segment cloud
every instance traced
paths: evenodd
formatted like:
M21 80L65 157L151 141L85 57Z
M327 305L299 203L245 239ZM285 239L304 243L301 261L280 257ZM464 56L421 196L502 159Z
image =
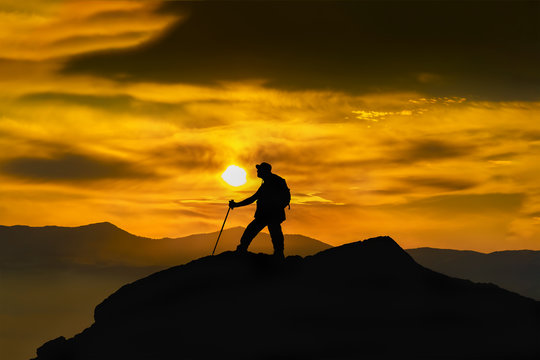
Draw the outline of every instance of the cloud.
M149 211L155 214L160 214L168 217L171 216L182 217L197 218L208 219L212 219L212 214L207 213L202 210L179 209L178 208L174 209L170 208L154 208Z
M55 58L106 49L119 49L139 45L160 34L163 29L173 22L179 20L179 15L173 15L155 12L159 3L152 2L148 3L128 1L94 1L90 2L80 1L55 1L47 7L33 3L23 10L18 7L0 5L0 21L2 28L0 35L0 46L2 50L2 57L7 59L40 60Z
M512 159L520 155L519 153L515 152L506 152L502 153L497 153L490 155L484 157L483 159L487 161L504 161L510 159Z
M397 205L389 205L388 209L393 208L409 212L413 211L423 213L427 216L436 215L440 215L467 216L467 214L478 214L485 215L499 213L506 213L515 214L519 212L526 198L526 194L520 193L512 193L508 194L498 193L486 193L484 194L471 194L439 195L410 201L406 203Z
M529 101L538 97L537 47L529 46L538 24L527 18L539 6L532 3L477 3L321 2L169 2L164 4L132 1L48 2L11 2L13 9L0 15L0 45L7 59L0 59L0 144L5 151L0 156L2 179L1 219L10 223L75 225L107 219L137 234L159 237L210 231L221 224L230 198L246 198L259 187L253 164L266 160L273 164L275 172L285 177L293 193L293 204L285 230L305 234L336 244L386 232L408 244L451 246L458 237L465 248L504 249L507 224L514 221L515 242L507 247L538 247L531 217L515 220L540 208L538 189L540 103ZM219 176L230 163L245 167L249 183L233 190ZM236 210L230 224L245 226L253 216L253 209ZM525 99L517 102L478 101L478 97L489 99ZM505 199L506 194L523 194L526 209L519 208L519 195ZM464 198L443 198L449 195L471 196Z
M228 123L227 112L231 111L231 105L236 99L227 99L224 91L204 89L167 88L153 87L133 90L128 88L119 89L115 86L106 86L102 89L88 88L86 84L81 90L76 89L72 92L56 91L26 92L16 98L5 109L5 114L19 114L24 107L31 109L23 111L27 114L33 111L39 115L57 113L57 118L74 117L73 113L78 113L78 117L104 118L103 116L114 116L112 123L125 122L128 117L134 122L148 121L165 123L184 128L200 129L220 126ZM159 94L167 94L167 98L160 100ZM195 91L202 91L206 90L205 94L196 95ZM182 94L190 91L194 90L183 98ZM122 115L122 120L119 120L118 115ZM176 95L169 98L172 93ZM57 88L61 88L60 84Z
M163 7L161 13L187 17L155 41L126 51L116 51L85 55L72 59L65 66L64 73L86 73L129 81L172 82L206 84L253 79L265 80L268 86L285 89L339 89L359 93L402 90L422 92L436 96L461 96L465 94L493 100L509 99L538 100L540 89L540 71L535 64L540 52L536 44L537 20L523 15L537 13L540 4L533 2L498 3L488 7L478 2L446 3L328 2L168 2Z
M536 131L532 130L534 131L522 131L521 133L521 137L525 140L533 142L536 141L540 141L540 131Z
M399 182L406 186L415 188L416 189L424 187L425 188L430 188L443 191L456 191L469 189L474 187L480 183L467 179L461 179L441 177L428 177L410 176L399 180Z
M60 53L65 52L73 52L77 49L82 52L88 51L94 48L102 49L103 48L114 48L128 46L125 44L139 44L148 39L148 33L145 31L128 31L120 34L102 34L82 35L78 35L55 40L48 44L48 50Z
M241 164L250 168L255 164L264 161L271 163L275 172L287 176L287 181L307 193L327 192L325 198L334 203L347 203L357 198L366 203L378 203L396 199L403 195L412 193L430 195L442 192L466 190L482 184L480 176L478 180L458 178L447 169L436 175L429 168L429 164L454 164L472 160L477 147L457 141L451 142L438 139L427 140L420 138L392 140L375 138L371 140L369 132L364 134L352 126L338 137L329 136L321 139L309 141L291 138L280 141L268 141L264 139L252 143L239 157ZM350 188L357 189L351 192Z
M264 161L270 163L276 169L281 169L291 173L301 172L305 173L306 169L313 169L318 167L321 163L327 163L325 161L327 150L317 143L307 144L289 144L285 142L266 142L263 144L255 144L241 156L241 162L247 164L257 164Z
M396 162L413 162L439 160L452 158L465 157L471 155L475 150L476 146L462 143L456 143L435 139L418 139L406 142L404 146L400 149L397 154L391 157L391 161Z
M18 103L22 105L32 104L33 105L41 105L50 106L51 104L63 106L68 105L83 106L109 112L134 113L143 114L158 114L162 116L172 112L178 111L181 105L162 102L141 100L129 95L122 94L112 95L80 94L74 93L52 92L43 92L39 93L32 93L26 94L18 98Z
M371 110L367 111L363 110L353 110L352 113L356 115L354 116L358 119L366 121L378 122L379 120L383 120L389 116L396 115L406 116L410 116L414 113L409 110L403 110L399 112L384 112Z
M349 169L353 168L362 169L366 171L377 169L384 169L399 166L407 167L424 162L433 162L435 163L454 160L461 160L474 154L476 150L476 146L460 142L450 142L437 139L433 139L411 138L413 139L383 139L371 149L358 143L356 148L353 148L347 144L336 144L336 151L342 152L349 147L350 154L356 156L351 156L347 159L342 160L330 157L327 152L321 151L321 157L316 156L317 152L312 156L307 155L311 160L311 162L323 167L331 166L337 169ZM378 154L374 157L372 154Z
M220 152L217 147L209 144L198 144L180 143L177 142L169 144L155 147L144 152L147 160L154 164L166 165L170 168L176 171L181 170L186 172L206 170L215 171L224 167L228 163L220 156Z
M143 179L154 178L157 176L153 172L138 168L132 163L117 159L69 153L63 153L50 157L21 157L4 160L0 165L0 171L5 175L27 180L42 182L44 181L63 182L69 182L92 181L108 179Z

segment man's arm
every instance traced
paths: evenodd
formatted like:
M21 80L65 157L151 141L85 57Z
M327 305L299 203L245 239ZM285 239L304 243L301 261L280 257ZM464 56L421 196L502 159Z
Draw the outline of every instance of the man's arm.
M258 190L255 194L242 201L238 202L236 202L233 200L232 199L229 203L229 207L232 208L245 206L251 204L258 199Z

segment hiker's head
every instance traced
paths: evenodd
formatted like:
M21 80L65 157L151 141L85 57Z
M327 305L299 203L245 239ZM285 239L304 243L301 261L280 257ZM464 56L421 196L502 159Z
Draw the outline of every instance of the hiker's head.
M257 175L259 178L263 178L270 174L271 174L271 170L272 168L270 164L265 162L261 162L263 163L256 165L257 171Z

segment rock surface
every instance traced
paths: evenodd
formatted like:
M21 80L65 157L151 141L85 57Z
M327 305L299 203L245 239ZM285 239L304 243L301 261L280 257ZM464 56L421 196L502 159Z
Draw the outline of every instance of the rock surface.
M38 350L38 360L59 359L187 359L210 358L261 359L289 358L308 359L395 358L464 359L491 358L533 359L539 357L540 303L489 284L478 284L436 273L419 265L389 237L380 237L336 247L305 258L297 256L280 261L263 254L225 252L213 257L206 257L162 271L124 286L96 307L94 325L68 341L60 338L47 343Z

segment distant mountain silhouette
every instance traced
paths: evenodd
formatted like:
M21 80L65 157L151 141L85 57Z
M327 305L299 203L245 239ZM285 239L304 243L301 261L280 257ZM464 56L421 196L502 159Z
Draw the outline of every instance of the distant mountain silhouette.
M124 284L172 266L178 265L211 254L218 233L200 234L174 239L152 239L133 235L109 223L99 223L77 227L46 226L42 227L16 226L0 226L0 328L10 330L0 331L0 360L18 360L29 359L34 353L34 349L46 339L60 335L72 336L88 326L92 319L92 311L96 304ZM286 235L286 254L312 255L331 246L300 235ZM243 228L224 229L216 252L234 249L239 242ZM262 233L252 244L253 251L269 253L273 251L269 235Z
M297 234L285 234L285 255L298 255L303 256L312 255L324 250L331 248L332 246L318 240ZM218 231L210 233L193 235L173 240L178 242L178 247L194 255L190 260L205 256L210 254L217 238ZM216 252L235 250L244 231L244 227L235 227L224 230L220 238ZM261 252L269 254L273 253L273 248L269 233L260 233L250 245L249 250L255 253ZM206 246L210 244L210 249Z
M200 234L179 238L152 239L133 235L107 222L75 227L66 227L50 226L40 227L18 226L0 226L0 267L25 267L60 266L68 264L87 264L137 266L171 266L180 264L211 254L219 232ZM332 246L301 235L285 235L285 254L290 255L311 255ZM224 230L218 245L217 252L235 249L244 230L240 226ZM250 251L272 253L272 244L268 234L262 233L253 241Z
M380 237L332 248L308 257L291 256L281 263L268 255L248 253L242 256L230 251L206 257L153 274L121 288L95 308L95 324L69 340L60 337L45 344L37 350L38 360L111 359L262 359L286 358L307 359L413 358L432 359L531 359L540 357L540 303L489 284L479 284L442 275L419 265L389 237Z
M499 251L486 254L473 251L466 251L443 249L425 248L410 249L406 250L416 261L424 266L447 275L467 279L478 282L490 282L507 289L535 299L540 301L540 251L525 250Z

